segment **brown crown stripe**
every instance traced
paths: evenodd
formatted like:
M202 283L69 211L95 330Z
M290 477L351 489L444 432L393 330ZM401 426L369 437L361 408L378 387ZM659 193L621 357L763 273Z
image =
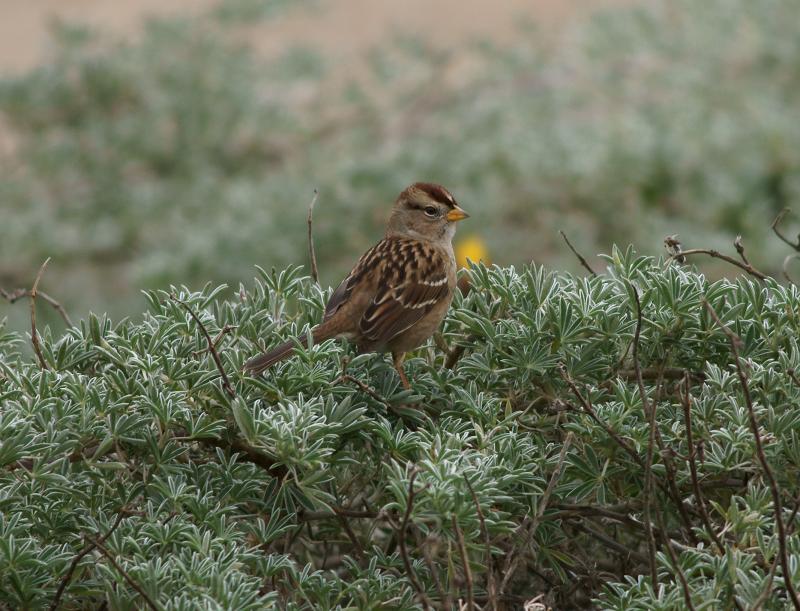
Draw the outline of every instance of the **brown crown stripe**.
M412 188L423 192L428 195L435 201L446 205L451 208L453 208L457 205L453 196L443 187L434 183L423 182L413 183Z

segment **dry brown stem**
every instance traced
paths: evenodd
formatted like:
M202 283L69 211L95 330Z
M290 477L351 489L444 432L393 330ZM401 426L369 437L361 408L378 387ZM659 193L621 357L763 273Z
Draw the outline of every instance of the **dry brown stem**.
M199 327L207 342L208 350L212 357L221 376L223 388L230 397L234 398L236 394L226 374L214 342L205 326L200 319L194 312L189 305L180 299L175 294L171 294L171 299L183 307L189 314Z
M318 270L313 238L313 233L312 229L313 221L313 211L318 198L318 190L314 188L313 196L308 209L307 220L308 243L312 278L315 283L319 285Z
M774 509L779 548L779 555L786 589L795 610L800 611L800 600L792 582L792 573L788 558L787 541L787 532L783 521L781 495L779 486L764 452L759 426L750 391L748 379L741 361L739 350L742 341L734 332L723 323L709 302L704 301L705 306L712 318L728 337L747 408L751 431L754 438L757 456L769 486L772 497Z
M586 259L577 251L570 241L563 230L559 230L559 232L569 248L578 259L581 265L593 276L597 276L597 274L588 263Z

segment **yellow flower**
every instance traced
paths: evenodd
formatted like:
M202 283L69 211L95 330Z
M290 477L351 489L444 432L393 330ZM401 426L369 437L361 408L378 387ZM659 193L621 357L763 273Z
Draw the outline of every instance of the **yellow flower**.
M486 264L490 263L488 251L484 242L479 236L473 234L467 236L456 243L455 248L456 261L460 267L468 267L468 260L476 263L481 261Z

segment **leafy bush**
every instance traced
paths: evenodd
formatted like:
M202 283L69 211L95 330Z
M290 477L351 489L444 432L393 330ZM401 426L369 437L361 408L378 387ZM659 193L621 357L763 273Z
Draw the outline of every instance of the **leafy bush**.
M139 322L92 316L60 336L43 331L44 370L20 353L21 335L6 331L0 338L0 604L10 608L40 608L51 603L61 582L64 608L144 608L146 595L157 608L418 608L426 600L441 608L472 596L482 606L504 586L500 604L517 609L530 598L561 609L594 603L604 609L684 609L683 579L695 608L751 608L760 598L766 610L789 608L770 485L758 460L748 414L752 407L765 453L777 481L792 581L800 586L800 548L795 501L800 463L800 390L795 373L800 367L800 289L746 279L713 281L677 265L615 249L602 276L585 278L533 268L474 267L468 272L475 290L455 300L440 337L449 349L422 348L407 363L414 390L405 392L386 358L356 353L334 340L303 350L258 379L241 375L241 366L256 350L301 332L320 318L326 293L295 269L267 272L231 300L220 299L220 289L148 291L148 311ZM743 391L728 338L706 308L705 302L737 336L749 398ZM226 393L203 329L215 342L232 390ZM683 371L690 377L692 448L684 412ZM653 524L657 586L651 581L647 524ZM632 372L641 364L646 405ZM637 299L641 301L641 339L636 343ZM652 490L645 474L652 456ZM654 406L654 430L645 415Z
M267 62L239 43L239 22L289 8L282 1L226 0L201 19L151 22L136 42L122 43L72 28L61 29L53 62L26 75L0 80L0 114L18 146L0 178L0 241L13 256L0 270L2 287L26 286L46 255L63 267L53 290L73 312L109 311L118 315L134 314L138 287L164 287L177 282L238 284L255 262L281 268L305 259L304 210L315 186L321 193L315 232L325 281L338 279L379 233L390 199L412 180L435 180L448 185L472 214L494 260L508 264L534 260L574 265L555 230L563 228L591 254L616 241L640 243L656 254L662 235L680 233L686 245L718 248L743 233L757 267L775 270L782 257L766 237L770 220L782 207L796 203L800 186L800 71L795 0L770 0L768 9L747 0L680 1L610 9L567 35L564 45L548 46L536 31L521 34L505 47L474 45L444 51L419 40L400 39L371 53L368 72L341 88L342 72L309 49L288 49L286 55Z

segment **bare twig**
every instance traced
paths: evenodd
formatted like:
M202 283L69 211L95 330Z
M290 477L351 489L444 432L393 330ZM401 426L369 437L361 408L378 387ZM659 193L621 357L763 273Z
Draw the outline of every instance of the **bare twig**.
M333 386L337 385L342 382L348 382L354 384L363 392L386 407L391 408L391 404L376 391L363 382L351 375L346 373L341 375L334 381Z
M233 451L242 454L245 460L258 466L267 471L273 476L279 478L285 477L288 473L287 467L283 464L279 464L269 456L241 439L235 437L230 440L213 437L206 437L204 438L190 438L185 441L195 441L205 445Z
M770 570L767 576L767 582L762 592L750 608L754 611L762 611L764 602L771 596L774 577L777 567L780 561L780 559L777 555L773 560L771 564Z
M656 515L662 536L666 543L664 546L667 551L682 589L686 606L689 611L695 611L691 596L691 592L685 574L680 566L679 559L672 545L664 526L663 519L658 509L656 509Z
M636 312L637 320L633 344L632 358L636 374L638 387L644 413L648 421L649 435L645 466L644 507L644 514L647 532L647 540L651 579L655 590L658 584L658 579L656 563L656 547L651 515L651 506L653 485L652 470L656 431L655 413L656 409L655 405L648 402L647 394L643 383L638 355L640 335L642 324L642 315L640 299L637 288L631 285L636 305Z
M51 603L49 607L49 611L55 611L58 607L61 598L79 562L95 548L97 544L93 541L89 541L74 557L62 579ZM107 540L119 526L124 518L131 515L123 509L119 511L114 522L107 532L97 539L101 544Z
M311 274L313 281L317 284L319 284L317 261L316 258L312 232L313 216L313 212L318 196L318 190L314 188L313 196L308 209L307 220L308 242L309 252L310 258Z
M551 475L550 479L541 500L538 505L536 514L529 529L532 534L538 528L538 523L542 518L546 510L553 492L557 484L561 477L567 453L574 439L574 434L569 431L562 445L556 465L555 469Z
M346 517L339 514L335 514L338 520L346 534L352 543L355 554L360 560L364 558L364 550L362 545L358 539L355 533L352 529Z
M785 257L782 266L782 275L790 284L794 285L798 284L794 280L789 273L788 268L790 262L794 260L800 259L800 254L794 253Z
M451 519L453 528L457 538L458 548L464 568L464 574L467 592L467 609L471 611L475 610L472 572L469 563L469 559L462 531L458 525L456 516L452 515Z
M31 334L31 338L34 352L42 370L49 369L43 356L40 342L36 326L36 313L35 304L37 295L38 285L45 269L50 260L49 256L43 263L39 269L32 288L29 294L30 302Z
M223 339L228 333L238 328L238 325L233 325L225 324L218 334L213 340L212 344L216 350ZM208 347L202 350L193 352L193 356L199 356L199 355L209 351Z
M493 611L497 611L497 589L493 558L491 546L491 540L486 526L483 512L480 506L479 500L469 480L468 476L464 473L464 478L475 505L481 531L486 549L487 563L487 591L488 601Z
M45 301L53 307L57 311L64 321L67 326L71 327L73 324L64 307L50 295L42 291L38 291L37 296ZM24 297L30 297L31 293L30 289L17 289L10 292L0 288L0 296L11 304L13 304L20 299Z
M99 540L93 540L96 547L109 561L115 568L125 579L142 597L150 608L156 611L160 608L155 603L139 584L123 569L110 552Z
M208 344L208 350L212 356L217 368L220 373L223 387L226 393L232 398L237 396L226 374L214 342L203 323L190 307L189 305L180 299L173 293L170 298L184 308L198 325Z
M677 472L672 459L674 452L666 447L659 427L656 425L655 430L656 441L666 472L667 491L675 504L685 528L686 535L695 546L697 543L697 539L694 533L694 525L687 511L688 504L684 501L683 496L679 491L677 485ZM657 391L656 398L652 400L651 404L654 411L661 399L663 387L663 376L659 376L657 380Z
M782 221L786 215L790 212L790 208L784 208L776 217L772 222L771 227L776 236L796 251L800 252L800 236L798 236L798 242L795 243L787 239L778 228L778 226Z
M398 541L401 556L405 569L406 573L424 608L427 609L433 606L429 598L420 583L414 570L409 557L405 541L408 525L414 502L417 492L414 488L414 483L419 471L416 467L411 472L409 482L409 488L406 507L402 520L398 534Z
M687 437L688 451L688 461L690 469L691 479L692 485L702 520L710 537L718 547L720 553L724 553L724 547L715 530L710 519L703 494L699 484L695 457L696 453L693 437L691 412L690 376L686 370L684 378L684 392L682 396L682 403Z
M758 270L751 265L743 263L734 258L713 249L691 249L681 251L680 256L686 256L699 254L703 254L723 260L741 269L747 273L761 280L766 280L770 277ZM675 258L675 256L670 256L671 260Z
M780 561L779 556L776 556L772 561L766 585L763 591L758 598L753 604L751 608L755 611L761 611L764 603L769 597L771 593L774 576L777 566ZM787 523L787 534L791 534L793 530L794 521L800 508L800 497L798 497L795 502L795 506L791 515Z
M604 429L609 436L640 466L644 468L644 463L638 453L608 425L598 417L590 403L581 393L574 382L568 374L564 365L560 364L559 368L560 374L572 391L587 414L595 422Z
M788 558L786 529L783 521L781 496L779 486L765 455L758 423L749 387L748 379L741 362L738 345L741 344L741 339L723 323L709 302L704 300L705 307L718 326L724 331L728 338L748 411L749 422L755 443L757 456L770 488L774 507L775 518L779 547L779 553L786 590L795 609L800 611L800 600L792 582L792 574Z
M559 232L565 242L572 252L578 259L581 265L593 276L597 276L597 274L591 267L586 260L574 247L563 230L559 230Z
M631 505L604 506L586 505L580 505L564 503L559 503L554 505L556 511L546 517L549 520L554 520L569 519L579 517L589 517L596 516L616 521L638 529L642 527L642 523L632 518L628 513L642 508Z

